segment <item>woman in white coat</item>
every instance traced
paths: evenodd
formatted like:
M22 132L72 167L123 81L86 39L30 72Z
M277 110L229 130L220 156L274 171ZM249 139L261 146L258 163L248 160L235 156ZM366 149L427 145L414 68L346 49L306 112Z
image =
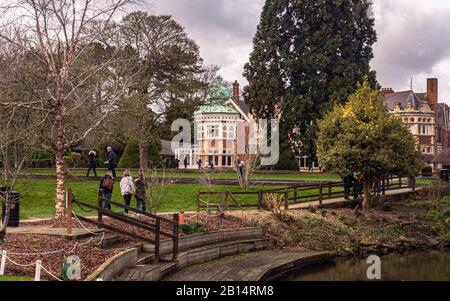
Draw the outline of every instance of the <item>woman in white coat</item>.
M125 201L125 206L130 207L132 197L136 190L135 187L134 183L129 170L127 168L124 173L122 178L120 184L121 193ZM128 209L126 208L124 213L128 214Z

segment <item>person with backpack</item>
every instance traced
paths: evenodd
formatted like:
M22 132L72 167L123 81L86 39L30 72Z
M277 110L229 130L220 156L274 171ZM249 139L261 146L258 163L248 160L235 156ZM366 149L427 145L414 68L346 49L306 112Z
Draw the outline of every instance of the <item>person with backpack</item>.
M90 152L88 154L89 168L87 172L87 177L89 177L91 169L93 170L95 177L97 177L96 169L97 165L97 154L95 150L90 150Z
M101 180L99 190L100 188L100 194L103 201L103 208L109 210L111 210L111 202L113 190L114 182L112 171L108 170L109 171L106 171L105 175Z
M132 197L136 190L135 187L130 171L127 168L124 173L120 183L121 194L123 197L125 201L125 206L130 207ZM125 207L125 213L128 214L129 210Z
M146 183L144 171L141 168L139 176L135 181L135 188L136 188L135 192L136 204L136 208L137 210L141 210L141 205L142 207L142 211L146 212L146 201L147 183Z
M112 171L112 174L114 178L116 177L116 173L115 169L117 165L117 154L113 151L112 147L108 146L107 148L108 156L108 170Z

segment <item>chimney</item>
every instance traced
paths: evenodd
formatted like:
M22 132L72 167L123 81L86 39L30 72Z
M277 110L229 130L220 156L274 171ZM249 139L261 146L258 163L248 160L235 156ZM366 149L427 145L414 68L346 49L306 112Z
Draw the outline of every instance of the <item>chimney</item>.
M436 78L430 78L428 79L427 80L427 100L431 107L434 109L437 107L438 101L438 79Z
M233 95L232 97L234 102L238 105L239 105L240 99L240 86L237 80L233 83Z
M391 88L382 88L381 93L382 96L384 97L395 93L393 89Z

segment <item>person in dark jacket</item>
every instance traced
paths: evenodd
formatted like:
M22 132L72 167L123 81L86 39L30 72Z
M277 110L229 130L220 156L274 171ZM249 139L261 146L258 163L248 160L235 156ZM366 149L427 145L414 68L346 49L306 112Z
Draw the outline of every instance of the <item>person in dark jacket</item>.
M87 172L87 177L89 177L91 169L93 170L95 177L97 177L96 169L97 165L97 154L95 150L90 150L89 155L88 153L89 168Z
M101 180L99 188L100 194L101 199L102 197L103 203L103 208L109 210L111 210L111 206L110 202L112 198L113 189L114 183L113 175L111 170L107 170L105 175Z
M141 210L141 205L142 207L142 211L146 212L146 201L147 183L146 183L144 171L141 168L139 175L139 176L135 181L135 188L136 208L137 210Z
M184 159L184 168L187 169L188 164L188 160L186 156Z
M113 151L112 147L109 146L107 149L108 155L108 171L109 169L112 173L112 175L115 179L116 177L116 173L115 169L117 165L117 154Z
M345 200L349 200L350 199L350 195L352 183L352 175L347 175L343 177L344 191L344 196Z

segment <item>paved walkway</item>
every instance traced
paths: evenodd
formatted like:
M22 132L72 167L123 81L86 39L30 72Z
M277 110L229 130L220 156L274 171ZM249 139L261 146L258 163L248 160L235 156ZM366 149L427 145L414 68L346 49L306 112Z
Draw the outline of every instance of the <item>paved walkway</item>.
M97 228L93 229L88 228L90 232L86 231L85 229L79 228L73 228L72 235L67 235L67 228L57 228L50 225L27 225L25 226L21 226L16 228L10 227L8 229L8 233L15 234L35 234L42 235L63 236L69 239L74 239L86 237L91 236L91 232L96 233L100 233L105 231Z
M167 277L162 281L253 281L266 280L283 272L288 271L296 270L304 266L318 264L330 261L335 257L334 253L328 252L309 252L290 250L269 250L267 251L247 253L239 255L224 258L207 263L191 266Z
M298 204L290 205L289 208L291 210L302 209L306 209L311 206L314 207L319 207L320 203L319 201L314 201L312 202L307 202ZM322 206L333 205L344 204L352 201L346 200L343 197L331 199L325 200L324 201L323 199ZM398 195L412 192L412 188L404 188L402 189L401 189L386 191L386 196ZM416 188L416 191L421 189L420 188Z

